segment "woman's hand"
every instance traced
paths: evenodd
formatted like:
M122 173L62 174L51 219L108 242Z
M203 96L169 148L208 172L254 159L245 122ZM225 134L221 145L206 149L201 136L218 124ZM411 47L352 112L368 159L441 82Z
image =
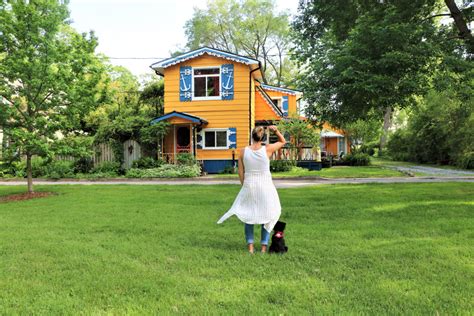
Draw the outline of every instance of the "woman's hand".
M273 125L269 126L268 125L269 130L273 132L277 132L278 130L277 126Z

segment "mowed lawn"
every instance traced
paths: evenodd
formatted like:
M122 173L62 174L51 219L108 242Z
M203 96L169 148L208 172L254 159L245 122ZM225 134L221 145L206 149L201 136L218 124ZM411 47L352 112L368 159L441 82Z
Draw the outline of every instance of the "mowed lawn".
M302 168L294 168L293 170L285 172L272 172L272 177L274 178L311 177L336 178L367 178L376 177L380 178L393 177L406 177L406 175L398 171L380 166L334 166L330 168L324 168L318 171L312 171ZM238 174L220 174L212 176L216 178L238 178Z
M34 200L0 204L0 314L166 314L173 313L196 314L334 314L471 314L474 309L474 185L470 183L436 183L432 184L335 185L279 190L283 208L282 219L287 222L286 240L290 251L285 255L246 255L242 224L235 217L220 225L214 224L231 204L240 187L231 185L209 186L45 186L38 189L56 192L55 196ZM0 187L0 196L22 191L23 187Z

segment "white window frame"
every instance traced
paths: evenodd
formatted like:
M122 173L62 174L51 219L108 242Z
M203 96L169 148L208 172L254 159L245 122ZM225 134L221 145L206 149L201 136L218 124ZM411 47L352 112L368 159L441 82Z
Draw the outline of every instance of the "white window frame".
M282 106L283 102L282 103L283 98L281 97L270 97L273 103L273 100L278 100L277 104L276 106L282 110Z
M222 82L222 77L221 66L208 66L206 67L193 67L192 70L192 100L222 100L221 86ZM195 97L194 93L195 93L194 85L194 81L195 77L194 73L195 70L208 69L216 69L216 67L219 71L219 96L211 96L199 97ZM196 77L202 77L215 76L217 75L197 75ZM206 88L207 86L207 78L206 80ZM207 93L207 88L206 91Z
M207 129L203 129L202 132L202 149L211 150L224 150L229 149L229 130L226 128L209 128ZM224 147L206 147L205 140L205 133L208 132L220 132L226 132L226 146ZM215 139L215 143L217 144L217 139Z

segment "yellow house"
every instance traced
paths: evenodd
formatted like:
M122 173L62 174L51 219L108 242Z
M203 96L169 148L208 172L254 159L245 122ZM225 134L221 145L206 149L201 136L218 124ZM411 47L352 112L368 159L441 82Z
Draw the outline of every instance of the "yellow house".
M252 128L259 125L266 125L298 112L298 105L303 93L299 91L262 84L260 82L262 75L259 61L251 58L207 47L205 47L152 64L151 68L159 75L164 77L165 88L164 97L164 115L153 120L152 124L161 121L168 121L172 126L162 142L161 155L166 161L174 162L178 153L189 153L202 162L204 171L214 173L222 171L225 167L233 165L237 159L237 149L250 144L250 133Z

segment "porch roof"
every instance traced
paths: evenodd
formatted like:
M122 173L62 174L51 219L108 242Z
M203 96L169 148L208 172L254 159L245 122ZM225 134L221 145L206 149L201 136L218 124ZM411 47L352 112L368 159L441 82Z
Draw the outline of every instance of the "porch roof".
M174 111L169 113L168 113L154 119L150 122L151 125L155 124L161 121L172 119L174 118L186 120L192 123L201 125L209 123L204 119L187 113Z

